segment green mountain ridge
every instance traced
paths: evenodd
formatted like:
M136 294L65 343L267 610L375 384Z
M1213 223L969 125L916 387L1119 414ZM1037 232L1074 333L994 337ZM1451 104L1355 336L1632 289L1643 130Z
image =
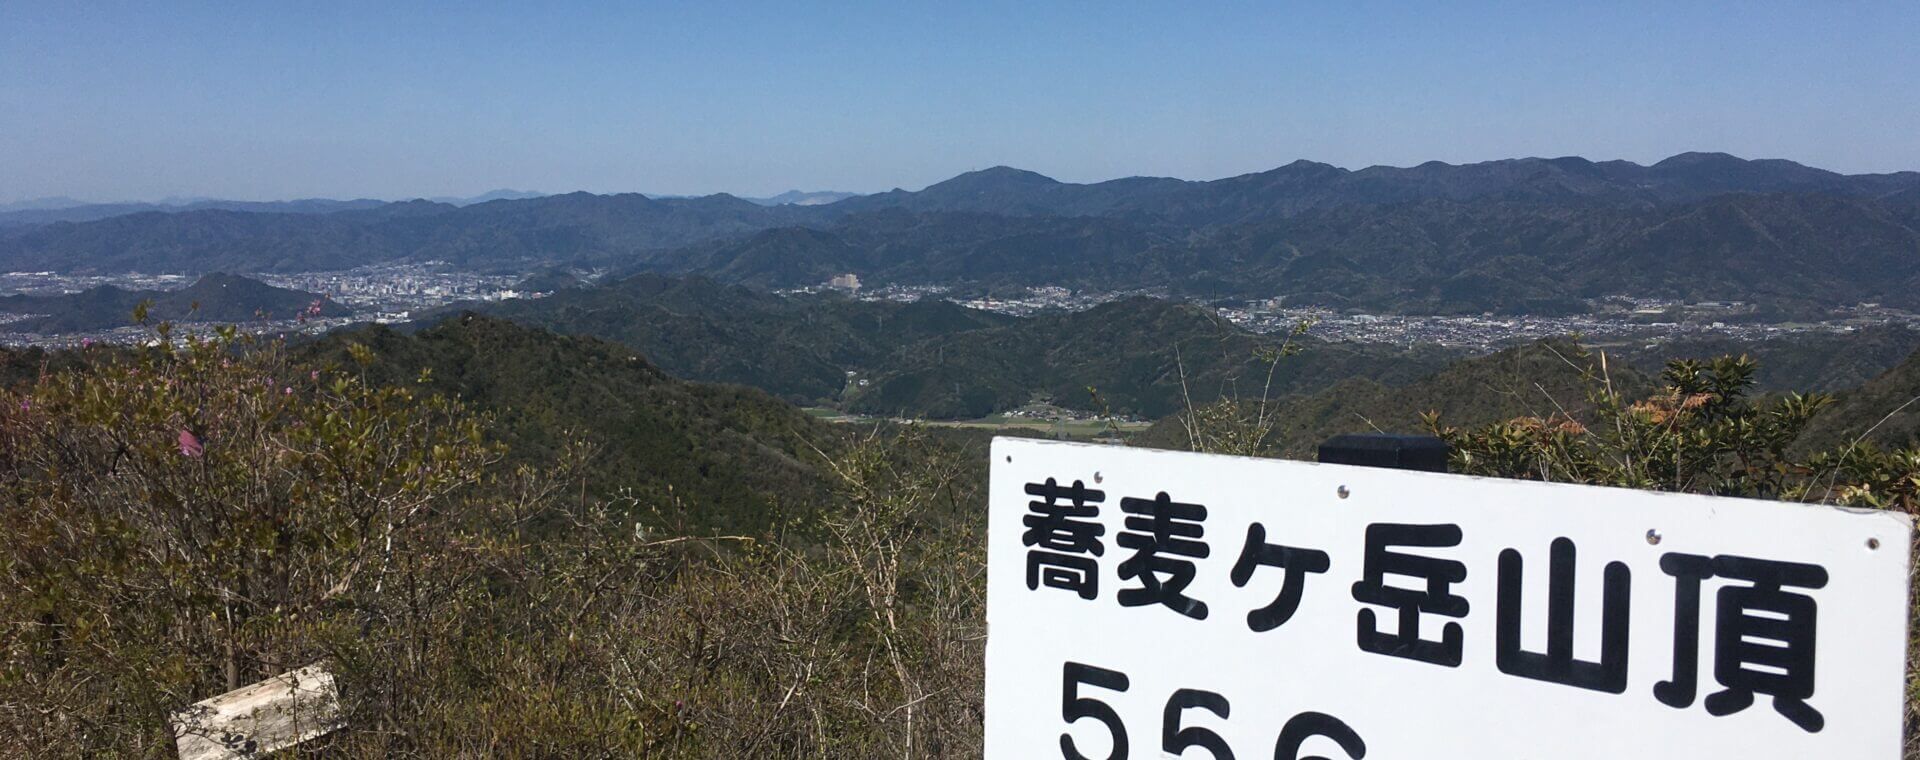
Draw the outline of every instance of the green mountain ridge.
M1854 389L1895 367L1920 348L1920 331L1904 325L1883 325L1836 333L1818 332L1794 333L1756 339L1740 339L1727 336L1682 338L1632 346L1592 346L1597 350L1606 350L1617 359L1650 376L1657 376L1667 361L1674 359L1709 359L1720 356L1749 354L1760 363L1755 388L1761 392L1840 392Z
M216 273L201 277L191 285L181 290L128 290L106 284L77 293L44 296L18 295L0 297L0 311L39 316L3 324L5 330L35 333L66 333L111 329L134 324L132 314L142 302L149 302L148 321L187 321L241 323L256 321L262 317L290 320L317 304L320 310L313 316L336 317L351 314L351 310L320 294L274 286L241 276Z
M1920 206L1888 205L1869 198L1811 195L1730 195L1663 205L1430 200L1389 205L1344 205L1306 210L1286 218L1182 234L1127 218L994 216L890 210L851 216L826 229L778 229L647 257L636 268L776 287L818 284L834 273L854 273L870 284L968 284L991 287L1058 286L1117 291L1157 285L1193 296L1286 297L1296 303L1410 313L1553 312L1585 310L1583 299L1614 294L1685 299L1754 301L1806 311L1870 301L1920 310Z
M702 381L752 385L793 401L813 403L835 400L847 385L847 372L874 366L899 347L921 339L1005 323L1011 318L932 300L910 303L856 301L833 295L783 297L704 279L642 275L598 286L565 290L541 299L470 304L458 306L563 333L592 336L630 346L676 376Z
M1648 375L1621 363L1606 362L1567 338L1538 341L1487 355L1456 360L1426 375L1394 386L1361 376L1349 376L1320 391L1274 399L1267 413L1275 422L1271 440L1283 457L1313 459L1319 444L1336 435L1350 433L1426 433L1420 416L1435 411L1444 425L1473 426L1519 417L1589 419L1588 378L1603 378L1628 397L1637 398L1655 387ZM1136 443L1152 447L1182 449L1189 445L1179 419L1162 419L1136 439Z
M1122 291L1152 286L1200 296L1289 296L1303 302L1400 312L1566 311L1585 298L1609 294L1770 302L1805 311L1872 301L1920 309L1920 173L1844 175L1787 162L1702 153L1676 156L1651 166L1574 157L1349 169L1303 161L1261 172L1205 182L1138 177L1081 185L1005 167L964 174L915 192L895 191L819 205L762 205L726 194L687 199L577 193L457 206L418 201L322 214L262 213L222 210L141 213L82 223L48 224L0 232L0 269L69 272L330 270L383 262L440 260L475 269L522 272L546 264L617 271L697 274L764 287L817 284L832 275L852 272L875 284L937 284L987 287L1052 285Z
M1920 351L1916 351L1904 361L1857 388L1841 393L1835 404L1814 418L1796 446L1808 452L1862 441L1886 447L1920 446Z
M1041 315L1002 326L959 333L906 346L872 377L870 386L849 397L848 408L867 414L970 418L1041 401L1068 408L1156 418L1182 407L1186 398L1207 399L1223 394L1258 394L1266 383L1267 365L1262 354L1279 351L1286 337L1252 333L1199 306L1135 296L1079 312ZM1434 369L1456 354L1432 347L1409 351L1381 346L1333 343L1307 337L1294 340L1301 353L1280 359L1270 391L1276 396L1321 388L1347 377L1362 376L1395 386Z
M1073 409L1154 416L1170 411L1179 395L1182 364L1193 393L1214 393L1225 386L1265 382L1257 352L1278 348L1281 337L1255 335L1202 308L1155 299L1129 298L1083 312L1015 318L930 299L909 303L855 300L835 295L778 296L704 279L641 275L604 285L562 291L542 299L459 306L566 334L588 335L629 345L674 374L699 381L749 384L798 403L838 405L855 412L884 416L972 418L1042 400ZM1275 376L1275 393L1315 390L1353 373L1395 383L1413 379L1457 355L1452 351L1333 343L1307 338L1302 355L1282 364ZM1101 394L1101 408L1086 390L1091 386Z
M783 402L751 387L694 383L671 376L630 348L601 340L565 336L467 312L409 334L381 325L336 332L300 349L302 357L346 371L364 372L371 382L415 387L457 398L494 417L496 434L508 445L513 462L554 462L570 439L592 442L592 457L585 465L596 497L630 496L639 508L676 523L675 530L763 530L818 508L827 486L811 452L838 448L837 431ZM371 348L373 360L362 369L348 356L349 345Z

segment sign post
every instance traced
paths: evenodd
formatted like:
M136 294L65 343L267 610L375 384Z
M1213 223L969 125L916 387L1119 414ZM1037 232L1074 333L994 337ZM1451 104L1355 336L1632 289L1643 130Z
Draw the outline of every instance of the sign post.
M1911 519L1894 513L1362 467L1000 438L993 443L989 533L986 757L992 760L1043 758L1390 758L1726 760L1901 757Z

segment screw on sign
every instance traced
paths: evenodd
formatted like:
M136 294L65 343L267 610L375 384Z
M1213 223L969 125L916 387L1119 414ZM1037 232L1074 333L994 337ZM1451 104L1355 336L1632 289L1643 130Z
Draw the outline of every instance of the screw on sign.
M1765 502L1048 442L996 440L990 499L988 594L987 758L1124 758L1131 756L1326 758L1400 757L1713 758L1898 757L1904 701L1907 556L1862 548L1911 540L1907 516ZM1107 536L1125 551L1107 554Z

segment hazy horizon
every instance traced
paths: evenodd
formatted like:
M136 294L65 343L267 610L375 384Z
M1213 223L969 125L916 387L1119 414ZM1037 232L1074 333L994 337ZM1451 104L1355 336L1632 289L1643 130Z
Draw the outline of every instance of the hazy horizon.
M1034 172L1058 181L1079 184L1092 184L1121 179L1149 177L1204 182L1272 170L1293 162L1289 162L1216 177L1172 177L1165 175L1128 174L1078 181L1062 179L1028 167L1003 164L968 168L922 185L857 191L822 187L794 187L768 193L749 193L720 190L702 194L650 191L642 189L614 189L597 191L580 189L547 190L531 188L494 187L443 195L406 194L384 197L334 197L311 195L280 197L246 198L206 195L100 199L53 195L45 196L0 197L0 205L37 201L65 200L90 204L119 204L185 205L214 201L259 202L287 202L307 200L331 200L340 201L373 200L396 202L416 200L468 200L499 192L524 193L546 196L585 192L603 195L637 193L653 198L696 197L724 194L745 198L768 198L789 192L816 193L847 192L866 195L901 189L915 191L962 174L996 168L1009 168ZM1572 155L1566 156L1516 156L1464 162L1441 162L1456 166L1504 160L1582 158L1597 163L1625 161L1648 166L1684 153L1722 153L1726 151L1694 150L1647 160ZM1374 168L1411 168L1419 164L1391 165L1343 166L1309 158L1294 160L1328 164L1348 172ZM1836 170L1781 156L1736 156L1744 160L1787 160L1815 169ZM1920 169L1899 169L1886 172L1838 172L1844 174L1894 174L1920 172Z
M1236 4L1199 8L1141 7L717 4L688 8L466 6L453 13L356 2L321 6L72 4L23 1L0 8L0 203L60 195L103 203L192 196L238 200L463 197L494 188L764 197L795 189L867 193L924 186L970 170L1006 164L1074 183L1141 175L1209 179L1265 170L1302 158L1350 168L1575 155L1648 164L1687 150L1784 159L1848 174L1920 170L1919 52L1905 37L1920 24L1920 6L1899 3L1667 5L1642 2L1599 9L1541 9L1481 1L1429 11L1366 5L1331 8Z

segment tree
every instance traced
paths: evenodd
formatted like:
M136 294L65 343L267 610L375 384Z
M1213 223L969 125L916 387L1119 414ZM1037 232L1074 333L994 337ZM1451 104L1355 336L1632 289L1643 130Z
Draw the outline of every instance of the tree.
M178 337L163 323L153 344L124 355L101 350L84 371L49 375L19 392L0 392L0 545L0 620L7 628L0 640L0 709L13 736L0 737L0 747L57 748L79 754L149 754L169 742L169 713L202 698L340 653L332 642L354 641L425 616L445 545L459 537L446 526L463 517L460 495L485 478L500 449L484 441L483 422L445 399L419 397L405 388L369 388L351 372L295 368L280 341L255 339L228 328L208 337Z

